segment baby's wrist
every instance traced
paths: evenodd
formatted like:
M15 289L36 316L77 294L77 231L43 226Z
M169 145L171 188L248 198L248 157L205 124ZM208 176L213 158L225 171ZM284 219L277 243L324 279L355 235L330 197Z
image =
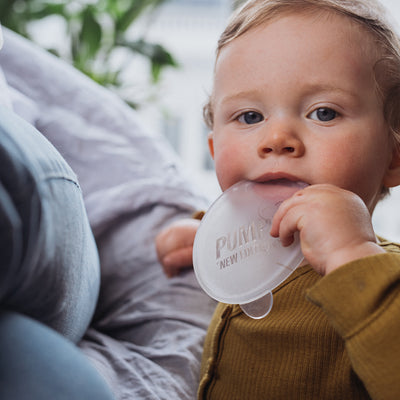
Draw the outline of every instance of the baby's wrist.
M346 264L359 259L374 255L381 254L385 252L377 243L369 241L362 243L358 245L347 248L341 249L331 254L327 262L325 270L325 276L337 269Z

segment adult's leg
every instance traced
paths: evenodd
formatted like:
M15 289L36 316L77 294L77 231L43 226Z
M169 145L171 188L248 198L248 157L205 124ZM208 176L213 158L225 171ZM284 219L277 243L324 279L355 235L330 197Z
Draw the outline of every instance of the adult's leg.
M17 313L6 311L0 311L0 399L5 400L113 400L113 395L102 378L74 344L53 330L34 320Z
M2 309L8 309L28 316L50 327L75 343L82 338L91 320L97 303L100 281L100 271L97 248L90 228L81 191L76 175L55 148L35 129L10 111L0 107L0 305Z

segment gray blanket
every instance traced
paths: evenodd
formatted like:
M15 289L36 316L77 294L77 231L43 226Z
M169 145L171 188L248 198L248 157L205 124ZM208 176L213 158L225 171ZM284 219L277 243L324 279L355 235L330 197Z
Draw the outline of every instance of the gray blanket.
M1 82L1 102L8 105L45 135L61 153L78 176L84 195L88 215L98 246L101 263L101 292L94 319L79 346L110 385L118 399L194 399L197 387L202 346L207 327L215 305L200 289L191 270L170 281L164 277L155 254L154 237L161 228L175 219L190 215L194 210L206 208L210 202L198 193L173 152L163 137L147 131L139 122L136 113L109 91L97 85L66 64L6 29L4 33L5 44L0 53L0 65L6 79Z

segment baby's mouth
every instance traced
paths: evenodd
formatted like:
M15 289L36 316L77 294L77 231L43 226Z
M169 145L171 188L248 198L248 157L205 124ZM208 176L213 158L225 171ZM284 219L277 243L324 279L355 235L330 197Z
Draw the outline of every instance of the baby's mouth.
M303 189L308 186L308 184L302 181L298 180L293 180L285 178L277 178L279 179L274 179L263 182L259 182L259 183L272 185L281 186Z
M262 182L255 182L255 190L259 196L281 202L290 197L298 191L303 189L309 185L305 182L292 180L287 178L281 178L277 179L274 179Z
M266 184L283 186L294 187L304 188L310 184L305 182L300 178L294 175L283 172L276 172L272 172L266 173L257 177L256 179L252 179L255 183L259 183Z

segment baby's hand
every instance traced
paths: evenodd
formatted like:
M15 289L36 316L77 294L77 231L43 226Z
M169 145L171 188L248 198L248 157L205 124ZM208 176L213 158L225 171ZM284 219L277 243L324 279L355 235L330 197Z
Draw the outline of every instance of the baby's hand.
M355 194L332 185L312 185L298 192L281 204L272 221L271 235L280 238L283 245L288 246L293 242L293 235L296 231L300 232L301 249L305 258L317 272L324 276L345 263L367 256L384 252L376 243L376 238L372 226L370 213L362 200Z
M175 276L184 268L192 267L192 256L194 239L200 223L200 221L196 219L187 218L175 222L160 232L155 239L157 255L166 275L169 277Z

